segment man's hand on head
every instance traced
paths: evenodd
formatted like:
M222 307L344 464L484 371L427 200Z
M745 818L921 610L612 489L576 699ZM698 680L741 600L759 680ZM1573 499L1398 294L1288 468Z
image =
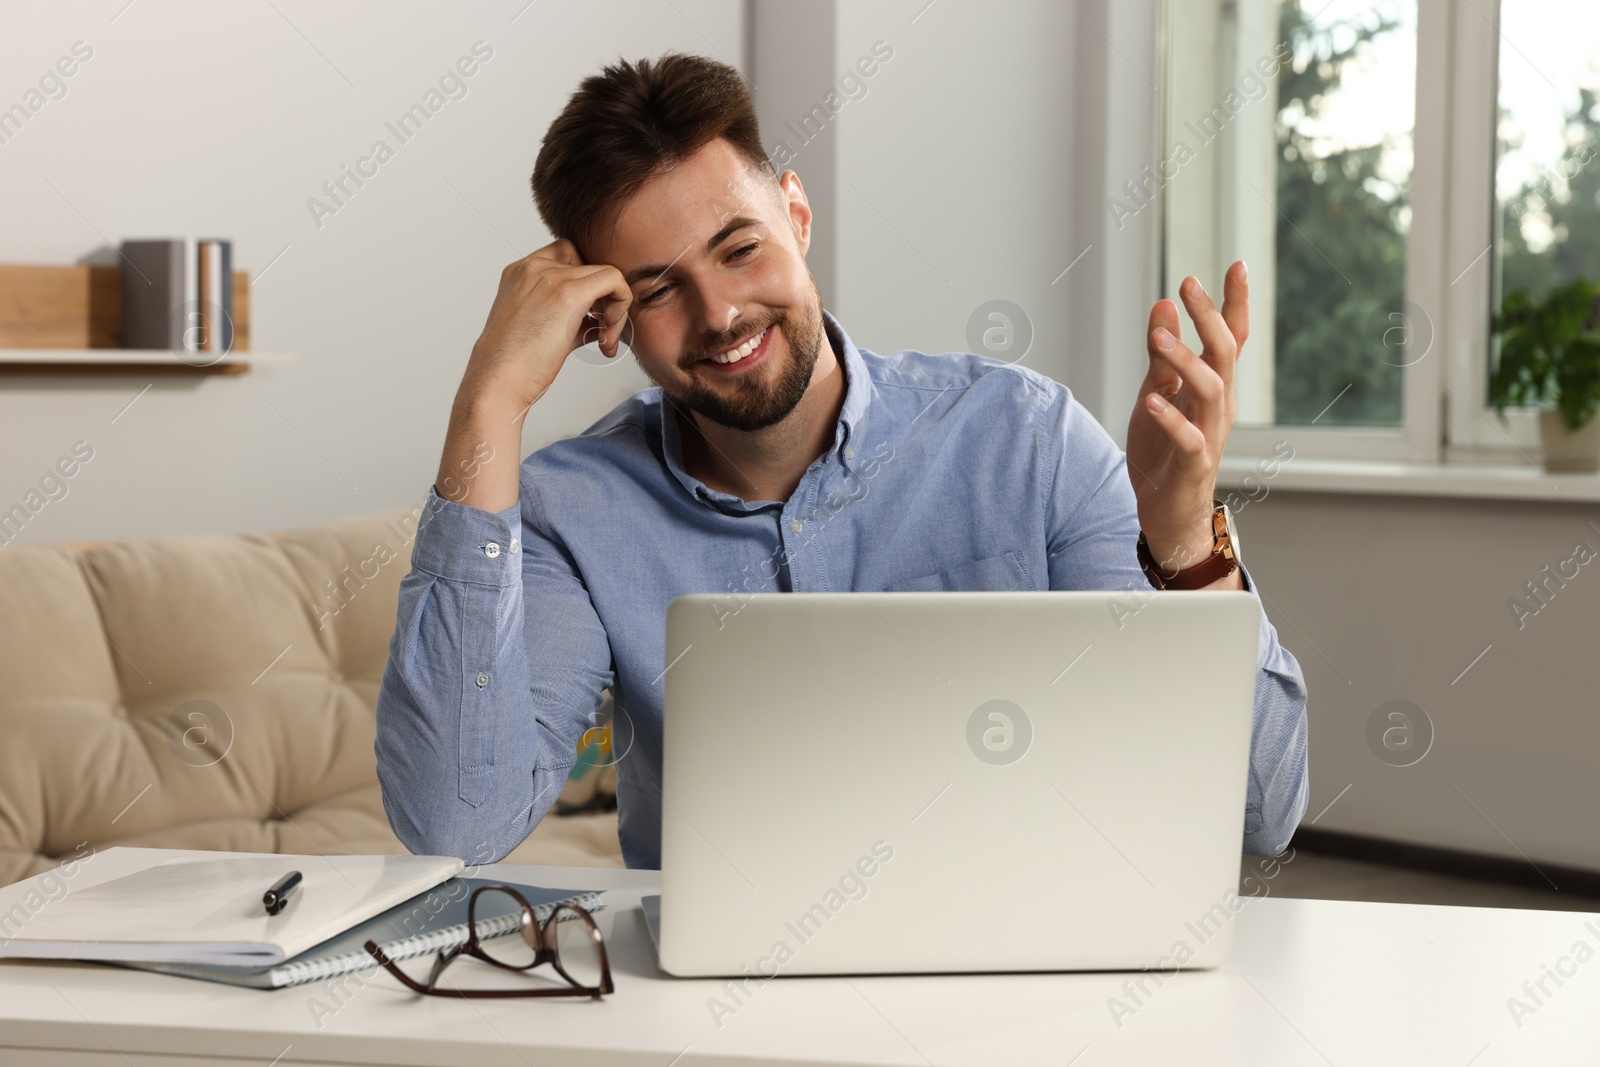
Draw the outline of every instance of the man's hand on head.
M608 264L586 264L573 241L562 238L505 267L482 334L475 344L462 385L464 393L490 389L525 412L549 387L570 352L597 339L604 355L615 358L634 296L619 269Z
M442 498L486 511L501 512L518 502L522 427L528 411L551 385L570 352L597 339L606 356L616 358L633 294L616 266L584 263L573 241L562 238L505 267L482 334L475 343L455 399L435 488Z

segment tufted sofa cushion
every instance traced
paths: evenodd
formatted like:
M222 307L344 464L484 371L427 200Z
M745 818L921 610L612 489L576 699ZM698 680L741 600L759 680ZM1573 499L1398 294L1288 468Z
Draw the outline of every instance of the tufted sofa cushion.
M30 877L90 848L124 845L295 853L404 853L383 812L373 756L375 704L420 508L350 517L327 525L279 534L202 536L72 545L26 545L0 551L0 883ZM546 818L507 862L622 866L614 812Z

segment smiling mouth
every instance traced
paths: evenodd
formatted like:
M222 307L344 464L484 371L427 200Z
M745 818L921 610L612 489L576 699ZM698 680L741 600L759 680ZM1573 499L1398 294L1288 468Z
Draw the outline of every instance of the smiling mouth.
M702 358L699 362L709 361L724 365L736 363L756 352L761 346L771 328L770 325L758 333L748 338L742 343L727 351Z

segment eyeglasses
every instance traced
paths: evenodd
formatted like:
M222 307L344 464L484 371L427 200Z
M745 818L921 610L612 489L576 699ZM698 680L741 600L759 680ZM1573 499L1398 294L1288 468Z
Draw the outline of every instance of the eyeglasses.
M514 888L500 884L488 884L475 887L468 901L468 941L439 953L425 982L419 982L408 975L371 940L365 941L365 950L398 980L418 994L486 998L567 996L587 996L595 998L614 991L607 955L598 927L587 910L570 902L557 903L542 922L538 919L531 904ZM527 971L548 962L566 983L566 987L538 986L509 990L480 990L438 986L440 977L448 965L465 954L506 970ZM479 941L480 898L486 925L499 916L511 916L520 907L520 921L514 935L495 936Z

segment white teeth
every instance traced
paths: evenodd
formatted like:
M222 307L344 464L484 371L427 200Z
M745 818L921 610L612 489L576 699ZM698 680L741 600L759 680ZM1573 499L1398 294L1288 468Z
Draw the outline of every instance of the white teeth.
M721 364L733 363L753 353L760 345L767 331L763 330L760 334L756 335L738 348L726 354L718 354L707 358Z

